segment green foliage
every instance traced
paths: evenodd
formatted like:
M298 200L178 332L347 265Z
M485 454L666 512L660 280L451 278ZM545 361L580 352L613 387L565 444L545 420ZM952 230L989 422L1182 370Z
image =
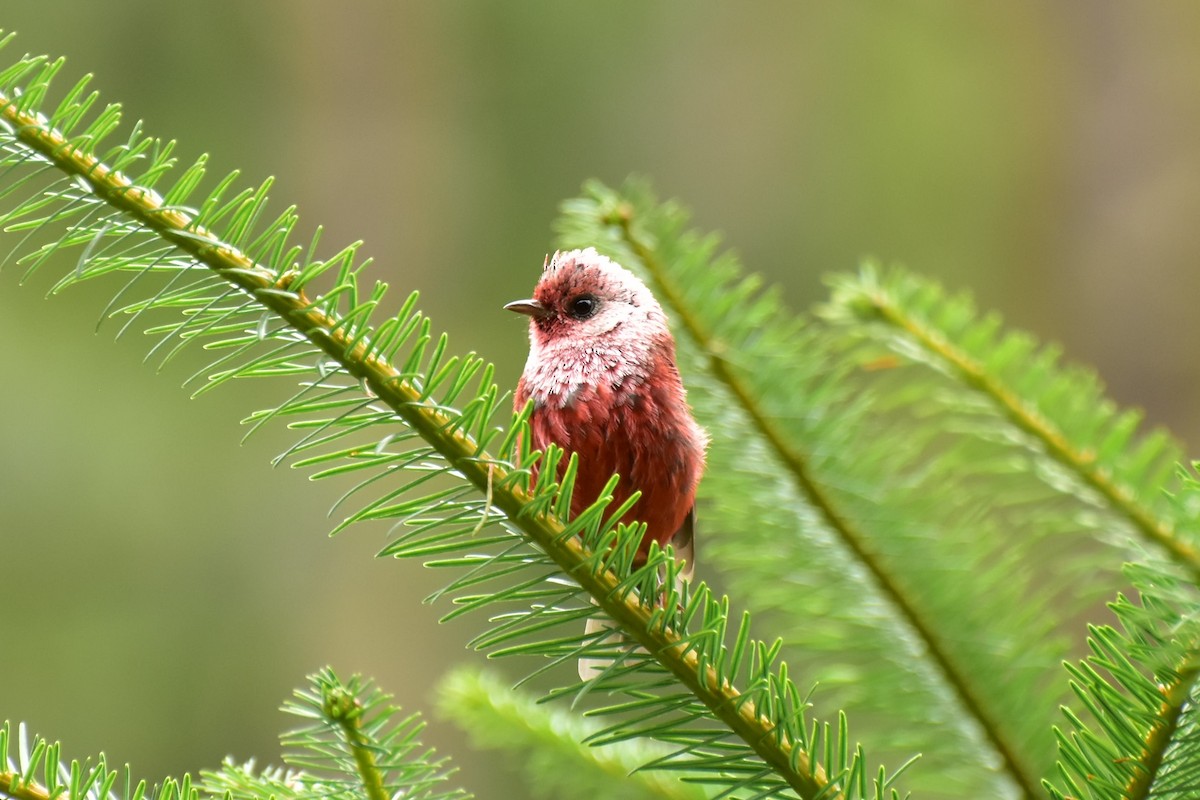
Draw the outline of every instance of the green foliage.
M1171 540L1167 552L1186 552L1191 544L1171 532L1195 519L1194 512L1160 494L1177 449L1163 433L1137 438L1137 416L1100 399L1095 378L1079 368L1057 369L1052 355L1028 365L1013 356L1032 351L1031 337L1013 333L995 342L996 317L977 322L970 305L896 269L885 284L893 290L881 301L876 270L836 279L834 301L823 311L832 328L790 314L709 237L689 231L686 214L635 183L618 192L590 184L584 198L567 204L560 230L564 247L593 243L644 276L675 317L690 397L714 438L704 490L716 498L705 510L706 559L750 604L784 629L789 661L825 678L820 688L893 747L924 751L911 779L925 794L988 795L1014 791L1034 797L1053 765L1055 708L1070 697L1056 669L1068 657L1077 614L1126 585L1107 543L1128 544L1113 531L1153 531L1144 541ZM936 316L947 328L927 339L974 348L974 371L947 368L910 338L861 311L883 305L899 315ZM1019 396L1044 407L1043 417L1068 421L1061 433L979 400L980 389L1020 376ZM756 508L755 524L745 525L745 508ZM1062 458L1075 447L1085 458ZM1109 481L1109 461L1120 481Z
M449 775L446 759L439 759L417 739L425 726L415 714L400 718L400 708L388 704L389 696L356 675L344 683L328 668L310 677L309 688L296 691L294 699L283 706L284 711L305 721L305 725L281 736L287 770L275 768L255 769L253 764L239 765L228 759L219 771L202 773L202 788L208 794L236 799L319 797L380 800L401 797L423 800L464 800L470 795L444 785Z
M416 738L424 727L414 715L398 720L399 708L386 704L389 697L356 676L344 684L327 668L309 678L309 688L297 691L295 700L285 705L283 710L306 721L305 726L283 736L284 759L291 769L273 768L256 769L253 764L238 765L228 760L219 771L204 773L197 784L187 774L179 781L169 778L156 787L132 779L128 765L120 770L109 769L103 753L94 760L64 762L60 745L26 733L24 726L19 727L15 755L9 722L0 727L0 794L22 800L99 800L198 800L202 797L235 798L366 798L380 800L401 796L415 800L465 800L470 796L458 790L443 787L449 773L444 759L435 759L432 751L422 747Z
M817 319L794 315L710 237L691 232L685 212L634 183L617 192L594 183L565 207L559 230L567 246L595 246L645 277L674 320L683 371L697 415L714 436L701 510L702 564L731 588L735 602L702 584L677 586L673 554L653 548L644 566L632 565L641 527L621 525L610 491L573 519L568 514L578 455L529 451L525 410L510 416L490 365L475 355L455 356L410 294L395 315L380 317L387 287L366 281L357 243L326 255L319 232L300 240L295 210L268 211L269 184L239 189L236 173L208 182L204 157L180 170L172 145L133 129L114 146L121 111L99 106L85 79L51 101L61 62L27 57L0 73L0 223L27 275L77 254L53 291L96 278L124 278L105 314L157 337L149 354L163 364L195 344L210 358L192 378L198 394L240 378L270 378L289 387L281 400L247 417L251 432L278 419L299 436L276 461L356 481L334 504L343 516L334 530L373 520L392 525L382 556L418 559L450 575L432 600L449 600L446 620L473 613L487 619L471 646L516 660L523 678L553 681L545 701L565 699L602 722L586 729L489 683L458 681L452 708L486 742L525 743L558 774L564 792L619 796L632 785L655 796L896 798L909 788L925 797L1006 796L1117 797L1186 796L1196 772L1196 552L1200 491L1173 472L1181 450L1163 434L1139 434L1139 417L1106 401L1096 379L958 298L899 270L837 277L831 302ZM445 768L414 741L419 728L367 685L322 673L290 708L310 722L287 740L293 772L228 765L204 778L203 791L238 796L442 796ZM6 794L27 798L40 765L49 791L58 785L58 752L43 743L21 753L6 774ZM1090 627L1091 656L1078 665L1078 615L1113 596L1117 627ZM846 723L851 718L894 770L870 767ZM623 629L624 639L585 634L583 621L601 613ZM590 681L576 682L574 663L584 656L609 663ZM188 779L163 784L163 796L197 794ZM82 780L117 781L100 760ZM1059 705L1068 703L1067 732L1055 731ZM126 777L123 798L141 797Z
M33 57L0 73L0 169L16 174L0 224L25 236L16 245L27 274L51 263L50 256L74 247L79 263L56 284L56 291L81 281L116 275L127 279L107 311L160 337L151 354L170 360L186 346L200 343L214 359L198 373L201 393L236 378L286 378L295 387L284 401L249 418L255 427L278 417L303 434L282 456L322 477L352 474L360 481L337 502L356 504L337 529L358 521L389 520L395 536L382 555L417 558L458 573L438 594L456 605L446 618L486 610L492 625L472 643L497 655L539 656L534 674L590 656L611 658L608 668L582 686L572 681L551 695L597 698L606 742L647 736L672 746L669 768L730 793L762 796L793 793L806 797L892 797L892 778L880 770L872 785L861 750L850 741L844 719L833 725L815 723L775 644L752 637L748 619L703 585L677 588L672 555L653 548L643 567L632 569L640 527L617 525L624 508L610 509L611 489L575 519L566 519L577 462L574 455L555 484L561 452L531 453L520 445L524 414L500 420L500 393L481 358L449 356L446 337L435 335L412 294L395 317L372 321L387 287L361 284L357 245L321 258L319 235L297 244L293 209L273 215L267 210L269 184L238 190L234 173L202 192L206 159L176 171L171 143L147 137L136 127L125 142L105 148L120 119L115 106L89 118L96 99L83 80L53 106L45 100L61 63ZM602 613L622 626L630 637L616 644L582 632L585 618ZM540 479L531 484L530 467L541 459Z
M103 797L127 800L197 800L199 793L188 775L179 781L169 778L158 787L151 787L144 781L134 781L127 765L122 769L111 769L102 753L97 759L63 761L59 742L52 743L36 735L30 736L23 725L18 728L15 753L11 723L6 721L0 729L0 795L18 800L47 800L64 796L68 800L90 800Z
M642 766L670 756L670 750L638 740L627 740L601 747L588 744L599 736L599 728L567 710L539 703L520 690L513 690L492 674L462 668L447 676L438 687L439 709L462 729L478 747L505 751L520 766L535 797L587 797L599 800L700 800L708 795L699 787L678 782L662 771L642 770Z
M986 462L968 440L950 442L930 424L898 424L896 407L914 399L913 393L872 386L855 369L854 347L828 330L787 311L773 292L761 292L755 277L744 277L730 254L717 255L717 240L688 231L687 216L673 204L662 205L636 183L619 193L593 185L585 198L568 204L562 230L565 245L597 242L622 263L641 271L676 317L690 398L715 435L704 490L717 500L705 509L706 557L752 606L783 628L789 659L822 681L821 692L886 734L893 759L920 749L924 757L915 774L933 769L939 791L954 796L1012 791L1014 780L1029 794L1052 763L1051 715L1060 695L1046 677L1068 653L1051 634L1051 599L1016 578L1021 553L968 481ZM758 509L754 525L745 525L745 507ZM1007 768L996 772L986 764L999 756ZM940 745L929 750L931 726Z
M836 322L848 323L900 354L949 375L958 391L941 402L987 420L993 428L1031 453L1035 461L1029 468L1055 489L1100 510L1085 523L1098 538L1116 539L1118 533L1135 539L1135 557L1157 546L1195 577L1200 577L1200 548L1186 524L1194 519L1180 514L1163 489L1171 485L1182 450L1164 430L1138 436L1141 413L1120 409L1104 395L1099 379L1087 369L1059 364L1061 355L1056 347L1042 347L1030 334L1003 331L997 313L979 317L969 296L951 297L935 284L896 270L884 274L869 265L857 276L837 279L827 317ZM964 399L969 394L983 402L981 407Z
M1200 630L1196 629L1200 599L1194 585L1158 570L1129 566L1130 579L1142 595L1137 603L1120 596L1110 605L1121 627L1090 625L1088 643L1093 654L1079 664L1067 664L1072 689L1095 722L1089 726L1076 711L1065 708L1070 734L1058 731L1061 758L1058 770L1062 788L1047 782L1047 788L1056 800L1079 798L1192 798L1200 788L1200 718L1196 704L1200 666Z

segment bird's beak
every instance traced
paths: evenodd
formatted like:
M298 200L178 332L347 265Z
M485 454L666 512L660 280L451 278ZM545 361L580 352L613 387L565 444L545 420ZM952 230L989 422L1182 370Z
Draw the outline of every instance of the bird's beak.
M526 315L536 319L544 318L549 314L549 310L536 299L525 299L508 303L503 308L507 310Z

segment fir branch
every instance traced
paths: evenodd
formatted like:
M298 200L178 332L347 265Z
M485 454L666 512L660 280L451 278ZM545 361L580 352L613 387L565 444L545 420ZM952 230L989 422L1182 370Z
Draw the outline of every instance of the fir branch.
M677 635L662 635L650 629L651 613L633 596L618 593L620 580L611 572L593 574L582 571L593 554L585 551L577 538L563 538L564 524L552 516L531 516L524 512L532 498L513 483L506 468L478 449L476 442L454 424L455 420L432 402L422 400L422 394L398 368L376 356L368 338L351 336L343 322L328 315L302 292L288 291L294 276L274 274L210 231L196 225L193 215L168 207L159 193L140 187L21 108L13 99L0 94L0 118L11 125L20 141L49 160L62 172L82 179L98 197L160 235L281 317L353 376L364 381L371 390L484 494L492 486L493 502L565 571L580 583L610 617L632 632L640 644L655 654L699 698L802 796L811 797L826 790L829 781L821 768L809 769L803 758L793 767L793 743L775 733L774 728L733 686L722 685L711 667L697 675L698 658Z
M918 639L955 695L962 710L977 721L989 744L1001 758L1005 771L1019 787L1025 798L1039 797L1040 776L1007 735L936 632L936 621L927 618L869 546L866 537L840 508L832 496L812 473L808 457L779 429L746 383L737 373L725 354L726 348L710 334L682 297L678 287L672 283L670 273L653 248L637 233L634 207L627 201L611 209L602 222L616 228L624 245L632 251L653 283L657 294L673 312L701 355L710 373L721 382L791 476L797 487L827 525L867 571L875 585Z
M1173 742L1182 720L1185 705L1189 702L1200 678L1200 655L1194 651L1187 656L1185 661L1174 668L1168 682L1159 684L1159 690L1163 697L1158 713L1145 737L1141 753L1131 763L1139 767L1131 777L1123 792L1123 800L1143 800L1149 796L1155 780L1158 776L1168 749Z
M469 795L458 789L445 787L452 770L418 739L425 726L417 714L401 716L401 709L390 702L391 697L357 675L344 682L327 667L310 677L308 688L295 691L293 700L284 705L284 711L307 721L307 725L281 736L285 762L295 770L285 774L276 769L256 770L226 762L220 772L203 774L206 790L213 794L231 793L238 797L253 797L283 791L298 798L331 795L359 800L389 800L400 796L414 800L465 800Z
M393 720L399 709L387 704L388 697L356 677L343 684L328 668L310 678L310 690L297 690L296 699L284 709L313 723L307 727L284 735L286 761L312 766L315 772L254 769L252 764L238 766L228 759L219 771L202 773L202 783L194 785L190 775L152 787L132 779L128 765L120 771L109 770L103 753L94 760L63 762L60 746L19 728L15 755L12 751L12 726L6 721L0 728L0 797L16 800L198 800L202 797L246 800L272 797L296 800L383 800L402 797L412 800L468 800L469 794L443 786L449 774L445 760L434 760L432 751L424 750L416 739L423 727L413 715L397 723Z
M1110 461L1099 457L1095 449L1083 447L1066 435L1061 426L1039 409L1036 402L1014 388L994 366L973 355L930 319L915 312L899 297L896 284L902 279L896 271L889 280L880 278L874 268L865 268L857 280L840 281L834 303L839 312L847 312L860 321L881 322L904 334L907 339L945 367L965 385L990 401L1014 427L1038 441L1049 456L1079 478L1102 497L1115 514L1127 520L1142 537L1166 551L1174 561L1200 580L1200 549L1178 535L1173 521L1155 512L1131 485L1121 480L1120 470ZM940 293L935 287L913 285L908 292L922 291Z
M19 775L11 772L0 771L0 797L12 798L12 800L56 800L57 795L53 795L43 786L33 781L27 782L22 781Z
M1062 786L1045 783L1055 800L1072 800L1086 795L1097 800L1132 800L1190 798L1196 796L1196 760L1200 753L1200 739L1195 735L1200 719L1196 698L1200 683L1200 602L1195 588L1160 568L1130 565L1126 568L1131 582L1140 590L1140 604L1119 596L1110 606L1122 627L1090 626L1089 645L1093 653L1082 663L1067 665L1073 691L1092 721L1084 723L1084 715L1063 708L1072 731L1068 734L1056 729L1060 751L1059 775Z
M377 764L375 755L378 745L370 741L363 731L362 720L363 706L352 691L340 686L323 685L322 712L337 725L341 732L344 747L352 753L362 785L369 800L390 800L388 791L385 787L383 775Z
M109 769L105 755L83 761L73 760L68 763L63 760L60 744L29 733L23 724L18 727L15 754L13 748L12 724L6 720L0 727L0 797L16 800L199 800L199 793L188 774L178 781L168 778L157 787L149 787L145 781L134 781L128 765L120 770Z
M1049 679L1068 652L1058 628L1075 619L1061 601L1061 565L1050 583L1031 583L1029 566L1068 555L1057 529L1075 524L1055 493L1007 452L1007 442L950 434L940 415L910 416L908 406L941 391L914 370L863 371L859 342L787 311L777 292L743 269L714 235L696 231L679 203L658 201L643 183L632 180L618 192L589 181L581 198L566 201L557 227L563 248L593 245L652 280L610 219L625 202L635 208L637 236L653 249L680 296L780 433L802 448L813 476L866 540L865 545L932 623L956 664L1035 775L1045 775L1054 760L1051 713L1063 694ZM688 336L678 336L679 356L697 418L714 434L704 486L704 560L781 632L791 659L822 679L822 696L835 698L885 737L895 759L919 749L924 755L910 782L917 793L950 797L1007 795L1016 788L1008 774L991 766L997 760L976 719L964 713L925 649L806 497ZM1109 575L1094 557L1088 560L1089 587L1101 587ZM745 527L746 508L755 508L755 526Z
M203 176L204 159L193 165L162 195L152 185L171 169L170 146L142 136L139 128L105 160L95 153L96 144L115 129L120 114L111 106L73 138L54 125L78 126L95 95L82 99L87 80L80 82L48 119L37 110L62 62L28 59L0 73L0 134L5 166L48 165L68 176L2 216L8 230L34 231L74 218L65 235L25 258L33 271L62 247L84 247L79 267L58 286L117 271L136 273L127 290L149 272L168 273L171 278L152 296L115 309L137 319L149 309L182 309L183 321L150 329L180 341L165 357L202 336L215 337L206 347L224 354L211 367L205 390L236 377L318 374L283 405L252 417L256 425L274 416L304 414L297 426L311 431L284 455L320 448L367 427L402 421L429 445L394 455L387 446L408 436L389 433L372 447L324 452L301 459L304 465L330 464L318 476L379 467L351 493L400 468L420 474L353 513L342 526L358 520L399 518L412 529L384 551L392 556L458 555L432 564L470 568L445 591L457 591L522 570L554 567L505 590L457 598L467 610L510 600L534 603L481 637L491 646L598 612L558 608L552 603L578 597L578 590L554 585L559 573L567 575L649 655L621 655L626 665L660 664L695 697L653 699L652 711L609 728L612 736L652 735L679 743L708 782L770 794L789 787L803 797L840 798L865 794L867 781L861 750L851 751L844 725L809 736L802 697L777 659L779 647L750 639L745 619L732 649L724 641L729 609L702 586L687 594L672 588L675 564L668 554L653 548L644 566L629 574L640 529L616 526L624 508L605 518L610 492L569 524L559 516L570 500L553 481L561 451L515 452L522 416L515 417L496 458L485 449L504 430L490 427L499 394L479 359L446 356L446 338L433 339L428 320L411 313L414 295L399 315L374 328L368 322L385 289L378 283L368 298L358 291L353 245L329 261L309 260L288 268L304 249L287 245L297 218L290 208L263 229L269 183L224 199L230 176L194 212L184 204ZM605 710L606 714L642 708L661 683L614 662L591 686L626 692L637 700ZM473 514L488 512L480 503L460 500L468 486L494 504L523 537L495 536L481 542ZM604 649L577 636L508 646L498 653L561 653L560 662ZM745 745L686 728L691 721L716 718ZM323 296L309 297L304 286L332 267L337 269L336 285ZM439 474L467 483L405 497ZM140 184L123 169L149 154L152 161ZM476 376L481 388L461 411L451 405ZM537 486L526 489L530 464L545 457ZM668 588L659 607L641 599L657 595L661 573ZM475 556L476 547L508 544L497 556ZM873 795L892 793L890 778L881 773ZM531 558L518 549L528 540L547 558ZM314 351L327 360L311 366L297 359ZM409 341L414 342L399 366L391 358ZM562 482L569 487L578 463L572 458ZM328 379L339 372L356 380L348 386ZM733 681L740 670L749 684L742 690ZM358 764L369 778L371 764Z
M653 759L670 759L671 750L636 740L599 747L585 743L600 730L574 714L539 703L490 674L461 668L447 676L438 686L439 710L465 731L478 746L502 750L519 759L533 794L545 797L582 796L620 800L635 798L667 800L701 800L708 795L699 787L687 784L660 770L644 767Z

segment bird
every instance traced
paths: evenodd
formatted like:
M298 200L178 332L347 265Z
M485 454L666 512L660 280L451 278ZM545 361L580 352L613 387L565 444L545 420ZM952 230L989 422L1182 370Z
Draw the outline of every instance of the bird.
M651 542L673 545L677 559L683 560L682 578L691 579L695 566L695 497L704 468L709 437L692 414L677 364L675 343L664 311L643 280L592 247L547 255L532 297L505 304L504 309L529 317L529 354L513 398L517 412L533 401L529 425L532 447L543 451L550 443L580 456L571 505L572 517L593 503L614 473L621 475L613 496L614 508L639 491L641 496L620 521L647 525L634 564L644 564ZM580 663L580 677L587 679L599 665L584 658ZM589 618L588 633L597 634L606 625Z

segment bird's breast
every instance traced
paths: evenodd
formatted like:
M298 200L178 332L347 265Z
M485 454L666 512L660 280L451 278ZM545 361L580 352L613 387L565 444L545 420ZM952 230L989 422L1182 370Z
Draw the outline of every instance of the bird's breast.
M704 443L691 418L676 374L673 381L629 374L619 382L581 383L549 386L541 394L535 386L525 386L536 405L530 421L534 448L543 449L551 443L580 456L571 511L577 514L596 500L613 473L622 476L614 496L614 507L628 499L636 490L642 496L624 521L640 520L648 524L647 538L663 542L673 536L692 505L704 457Z

